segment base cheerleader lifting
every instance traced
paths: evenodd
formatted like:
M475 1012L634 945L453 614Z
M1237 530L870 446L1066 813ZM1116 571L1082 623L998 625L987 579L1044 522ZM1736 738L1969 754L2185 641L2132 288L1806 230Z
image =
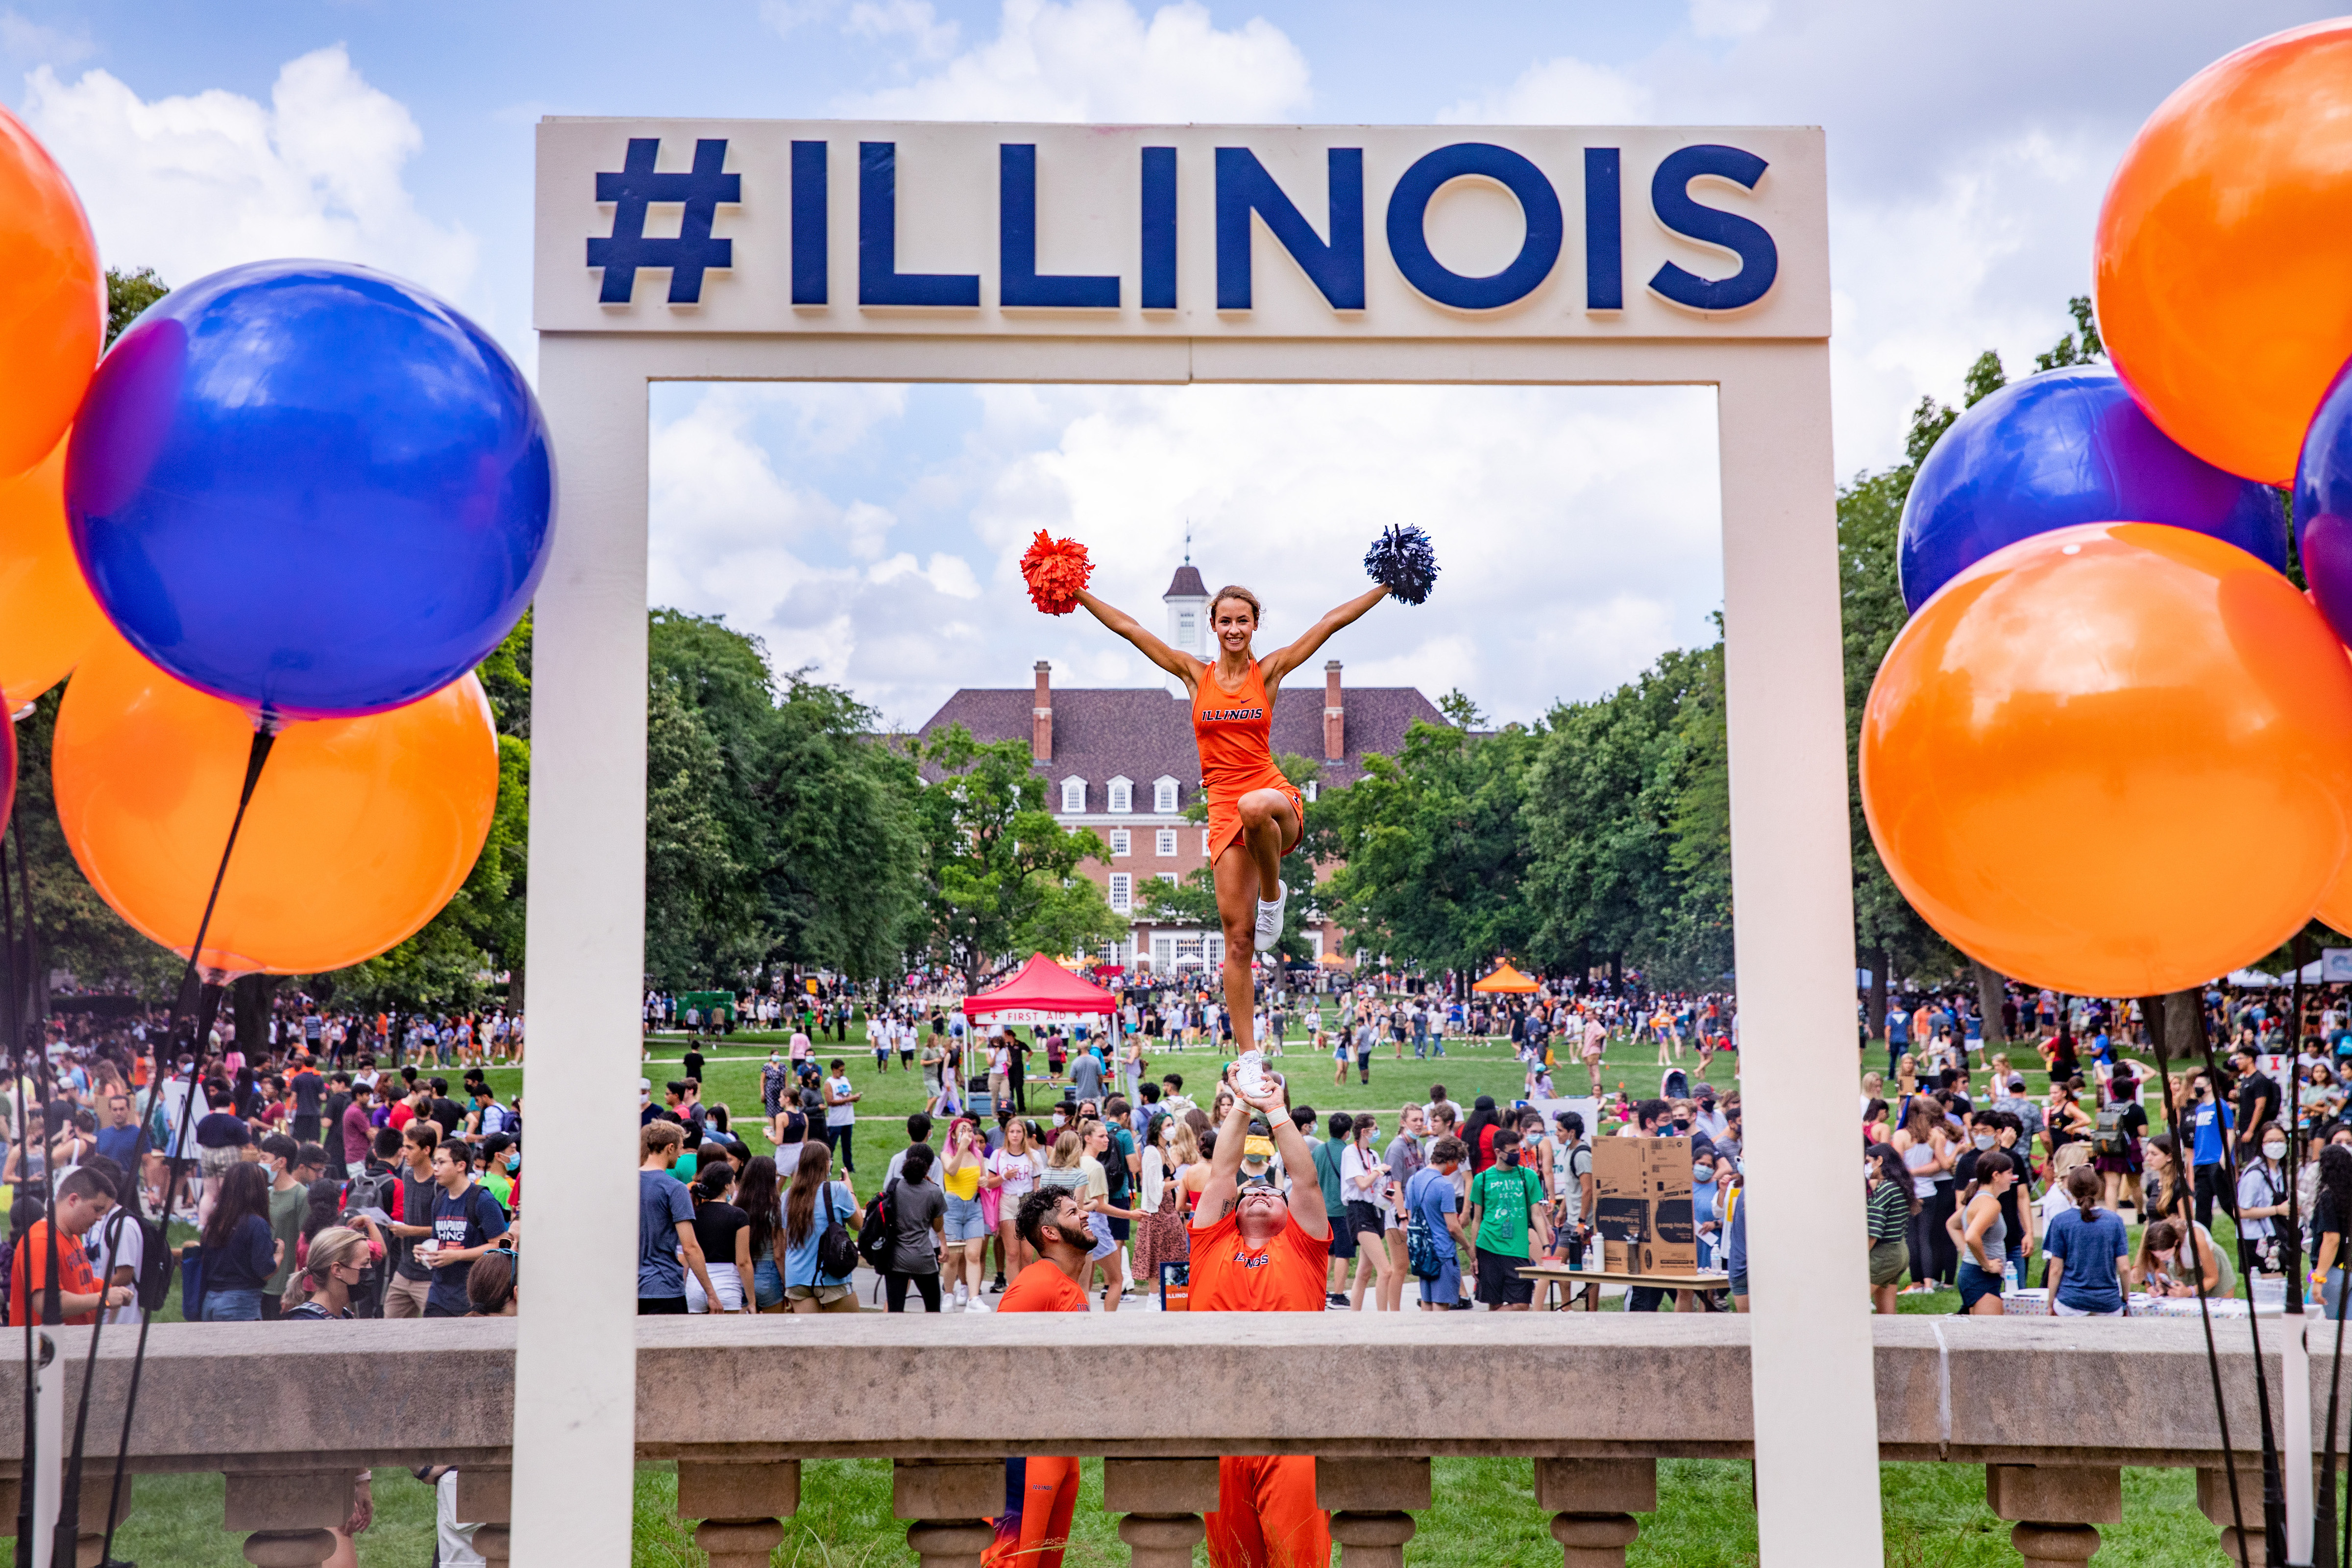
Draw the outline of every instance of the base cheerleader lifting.
M1433 550L1421 529L1389 528L1366 553L1366 569L1380 585L1328 611L1295 642L1260 658L1251 650L1263 616L1261 603L1248 588L1232 584L1219 590L1207 606L1218 654L1213 662L1171 647L1131 616L1085 590L1090 569L1083 546L1038 533L1021 564L1034 602L1047 614L1066 614L1080 605L1157 666L1182 681L1189 696L1207 805L1208 850L1225 944L1223 979L1239 1055L1254 1048L1252 963L1253 952L1274 950L1284 930L1287 893L1278 864L1303 838L1304 800L1274 763L1269 742L1275 701L1284 676L1307 663L1327 639L1391 594L1412 605L1424 601L1436 572Z

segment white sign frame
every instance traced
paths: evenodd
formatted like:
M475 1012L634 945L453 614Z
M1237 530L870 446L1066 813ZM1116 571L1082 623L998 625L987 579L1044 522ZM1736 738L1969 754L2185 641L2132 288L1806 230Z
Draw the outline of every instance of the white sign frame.
M568 1133L537 1153L533 1247L566 1260L564 1298L525 1310L518 1330L512 1559L521 1568L620 1568L627 1563L634 1456L635 1238L610 1222L631 1205L643 937L649 385L656 381L1425 383L1715 386L1722 507L1733 854L1751 1241L1754 1429L1762 1562L1874 1568L1882 1559L1872 1340L1862 1248L1819 1250L1820 1234L1863 1230L1863 1195L1843 1145L1820 1138L1811 1118L1853 1091L1851 875L1828 350L1830 310L1822 142L1816 128L1168 128L546 120L539 129L536 281L540 390L554 435L562 500L552 555L536 601L528 999L536 1040L559 1042L567 1069L531 1089L539 1118ZM1534 291L1503 309L1465 310L1433 300L1376 239L1407 172L1463 143L1501 150L1541 169L1562 205L1562 259ZM594 199L634 139L658 139L655 176L691 170L696 142L722 140L741 195L703 226L730 249L688 304L667 301L664 270L644 263L626 301L606 305L583 242L616 234L620 204ZM1363 169L1363 309L1338 310L1255 208L1238 252L1202 228L1224 148L1245 148L1324 242L1338 243L1328 186L1355 148ZM1701 280L1739 275L1742 258L1655 222L1655 170L1689 147L1745 152L1769 168L1745 186L1704 168L1689 198L1760 222L1778 248L1772 289L1738 310L1688 310L1644 283L1670 262ZM951 309L861 304L866 142L898 148L894 275L926 268L980 279L980 304ZM1008 145L1037 148L1033 270L1120 279L1121 305L1087 310L1006 307L1001 169ZM1476 174L1454 180L1427 207L1426 245L1449 268L1508 252L1528 209ZM1144 310L1135 180L1146 147L1176 150L1175 308ZM827 302L793 304L791 142L825 142ZM1617 151L1622 296L1614 310L1594 306L1592 191L1585 149ZM1246 255L1252 310L1219 309L1220 267ZM643 235L683 237L681 204L656 199Z

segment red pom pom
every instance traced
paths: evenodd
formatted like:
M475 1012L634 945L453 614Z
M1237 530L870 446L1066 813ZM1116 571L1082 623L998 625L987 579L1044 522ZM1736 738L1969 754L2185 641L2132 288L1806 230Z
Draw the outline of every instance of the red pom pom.
M1043 613L1053 616L1068 615L1076 605L1076 595L1087 586L1092 568L1085 546L1074 540L1055 540L1041 529L1020 562L1021 570L1034 604Z

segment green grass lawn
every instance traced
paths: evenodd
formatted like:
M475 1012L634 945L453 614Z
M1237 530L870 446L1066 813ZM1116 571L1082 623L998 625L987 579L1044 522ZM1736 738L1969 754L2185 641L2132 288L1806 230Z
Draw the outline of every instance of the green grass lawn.
M1434 1462L1433 1501L1404 1556L1414 1568L1557 1568L1561 1555L1534 1500L1530 1460L1441 1458ZM1891 1568L2015 1568L2009 1527L1985 1508L1982 1469L1963 1465L1892 1464L1881 1466L1887 1563ZM1664 1460L1659 1463L1659 1511L1641 1518L1642 1534L1627 1553L1632 1568L1738 1568L1758 1559L1750 1465L1739 1461ZM904 1522L891 1517L887 1461L810 1461L803 1468L801 1510L771 1560L776 1568L908 1568ZM220 1529L223 1481L218 1475L140 1477L131 1516L117 1538L117 1557L154 1568L242 1568L241 1539ZM2101 1568L2175 1568L2221 1561L2216 1528L2196 1510L2192 1471L2125 1470L2124 1521L2102 1530ZM431 1560L432 1493L403 1470L375 1472L376 1523L358 1540L362 1568L421 1568ZM691 1544L691 1527L676 1519L676 1475L665 1466L638 1470L635 1500L633 1568L703 1568L708 1559ZM1124 1568L1129 1553L1101 1504L1101 1465L1087 1460L1066 1561L1068 1568ZM1195 1568L1206 1568L1206 1551L1195 1549Z

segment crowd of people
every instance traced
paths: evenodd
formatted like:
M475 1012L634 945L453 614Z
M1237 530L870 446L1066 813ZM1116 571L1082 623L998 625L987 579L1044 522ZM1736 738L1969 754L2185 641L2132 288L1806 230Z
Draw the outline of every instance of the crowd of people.
M2144 1004L2011 989L2000 999L2000 1027L1989 1044L1984 1004L1965 995L1895 1000L1883 1017L1888 1073L1865 1072L1861 1091L1871 1285L1878 1311L1895 1312L1901 1295L1954 1291L1964 1312L2043 1311L2058 1315L2124 1315L2132 1300L2230 1296L2268 1276L2280 1292L2303 1286L2285 1278L2296 1257L2311 1261L2310 1293L2340 1311L2346 1226L2352 1224L2352 1130L2340 1084L2352 1055L2352 1010L2335 988L2313 988L2300 1021L2291 1018L2287 994L2207 990L2196 1024L2217 1047L2210 1068L2200 1053L2157 1079ZM2217 1208L2231 1220L2235 1246L2221 1246L2213 1231ZM2028 1094L2024 1063L2049 1076L2042 1094ZM2037 1254L2044 1266L2039 1291L2030 1287Z

